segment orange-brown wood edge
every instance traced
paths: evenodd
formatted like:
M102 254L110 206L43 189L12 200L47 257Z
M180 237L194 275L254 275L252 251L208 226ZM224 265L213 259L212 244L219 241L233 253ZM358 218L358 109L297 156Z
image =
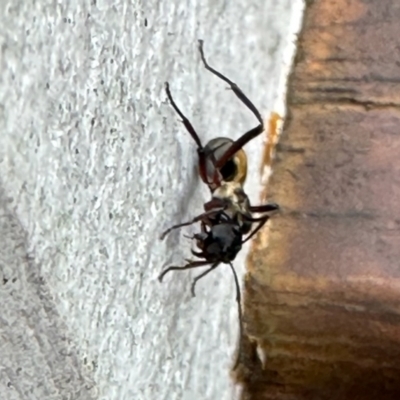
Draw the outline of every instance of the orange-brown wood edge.
M288 85L288 113L273 163L273 171L268 187L268 199L277 202L283 208L256 239L249 257L244 294L244 316L247 335L244 339L244 349L236 378L243 386L242 400L278 399L336 399L341 400L400 399L400 0L308 0L296 57Z

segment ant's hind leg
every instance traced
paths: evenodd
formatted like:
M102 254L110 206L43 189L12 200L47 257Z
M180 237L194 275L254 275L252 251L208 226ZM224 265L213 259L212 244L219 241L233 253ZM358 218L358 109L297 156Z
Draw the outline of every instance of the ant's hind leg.
M210 264L210 262L206 261L192 261L190 262L184 266L172 266L167 268L159 275L158 279L161 283L163 278L168 272L175 270L185 270L193 268L205 266Z
M219 262L216 262L208 269L193 279L193 281L191 287L191 292L193 297L195 297L195 287L198 280L202 278L217 267L219 264Z

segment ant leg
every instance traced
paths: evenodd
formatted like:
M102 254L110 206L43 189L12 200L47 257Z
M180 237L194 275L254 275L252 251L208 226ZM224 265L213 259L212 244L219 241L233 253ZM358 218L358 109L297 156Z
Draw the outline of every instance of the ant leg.
M207 218L207 219L201 221L201 233L205 234L209 233L208 232L206 228L207 228L207 224L208 224L211 225L211 221ZM197 239L197 237L201 234L195 234L191 236L185 235L183 235L184 237L189 239L192 240ZM205 220L207 223L206 225Z
M198 252L192 249L191 248L191 253L195 256L199 258L205 258L204 253L202 252Z
M229 263L231 269L234 276L235 283L236 289L236 299L238 307L239 327L239 336L240 334L239 342L239 346L237 358L233 367L234 371L237 367L239 363L239 359L242 349L241 351L243 332L243 320L242 316L241 299L240 287L237 275L232 263Z
M182 227L187 226L202 220L207 217L213 214L218 212L223 211L223 208L219 208L217 209L211 210L201 214L190 221L183 223L175 225L168 229L160 235L160 240L163 240L167 234L169 234L171 231Z
M198 280L202 278L217 267L219 264L219 262L216 262L208 269L193 279L193 281L191 287L191 292L193 297L195 297L195 286Z
M245 219L251 222L259 222L258 226L253 230L250 234L242 243L243 244L249 240L252 237L263 227L265 223L269 220L270 216L266 215L265 216L258 218L248 218L246 217Z
M274 203L268 203L268 204L257 206L250 206L250 211L253 212L269 212L277 210L280 208L278 204Z
M227 208L227 202L226 200L214 197L212 199L204 204L204 209L207 211L212 210L218 208L222 208L222 210L226 210L224 209Z
M163 277L169 272L173 270L184 270L198 267L205 266L210 264L210 262L206 261L192 261L190 262L184 266L173 266L169 267L163 271L162 272L157 279L161 282L162 282Z
M258 232L269 219L271 217L268 215L266 215L256 218L249 217L243 214L242 216L246 221L253 222L260 222L259 224L242 243L243 244L247 241ZM254 206L250 207L250 211L253 212L269 212L274 211L279 209L279 206L275 203L269 203L264 205L258 206Z
M251 218L244 215L243 214L243 218L250 222L260 222L259 224L242 243L243 244L253 237L264 225L268 220L270 217L269 215L265 215L261 217L257 218ZM264 204L266 205L256 206L251 206L250 209L251 212L269 212L274 211L279 209L279 206L275 203Z
M242 103L252 112L260 123L258 126L252 129L243 135L231 145L222 157L220 158L215 166L217 171L218 170L223 167L226 162L239 150L246 144L264 131L264 122L259 111L238 86L238 85L219 72L214 69L210 67L205 58L203 50L203 40L199 40L199 49L202 61L206 69L227 83ZM215 175L214 178L215 181Z

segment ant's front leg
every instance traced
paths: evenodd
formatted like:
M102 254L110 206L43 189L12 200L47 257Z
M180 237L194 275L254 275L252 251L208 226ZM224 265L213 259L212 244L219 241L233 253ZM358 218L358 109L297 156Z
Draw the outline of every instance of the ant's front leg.
M185 270L193 268L205 266L211 264L209 261L190 261L189 263L184 266L171 266L167 268L160 274L158 278L161 283L163 278L168 272L175 270ZM190 260L185 260L188 261Z
M198 280L202 278L217 267L220 263L218 262L216 262L208 269L193 279L191 287L191 292L193 297L195 297L195 287Z

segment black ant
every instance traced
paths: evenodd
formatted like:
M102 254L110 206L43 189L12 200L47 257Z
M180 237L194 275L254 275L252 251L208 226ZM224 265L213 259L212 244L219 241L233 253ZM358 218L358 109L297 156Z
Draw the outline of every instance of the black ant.
M170 266L159 275L160 282L166 273L173 270L183 270L210 265L212 266L194 278L191 288L192 295L195 296L195 286L197 281L216 268L221 263L229 264L235 279L236 293L236 298L238 305L240 334L242 338L242 315L239 282L232 263L244 243L257 233L271 216L265 214L260 217L253 217L252 213L267 213L279 209L278 205L273 203L257 206L251 206L249 199L243 189L247 171L247 157L242 147L264 131L264 123L258 110L237 85L219 72L208 65L203 52L203 41L199 39L199 49L202 61L206 69L227 83L241 102L249 108L259 121L259 125L244 134L236 141L221 137L213 139L203 146L199 137L190 122L182 113L172 98L168 83L165 84L166 94L172 106L180 117L187 130L197 145L197 151L199 159L199 173L201 178L209 187L212 197L204 206L205 212L197 216L191 221L175 225L167 230L161 236L161 240L172 230L198 222L201 222L201 233L197 233L193 237L200 252L192 250L192 254L203 260L195 261L187 260L187 264L183 266ZM257 227L250 233L253 223L258 223ZM243 240L245 234L249 235ZM238 360L234 367L238 365Z

